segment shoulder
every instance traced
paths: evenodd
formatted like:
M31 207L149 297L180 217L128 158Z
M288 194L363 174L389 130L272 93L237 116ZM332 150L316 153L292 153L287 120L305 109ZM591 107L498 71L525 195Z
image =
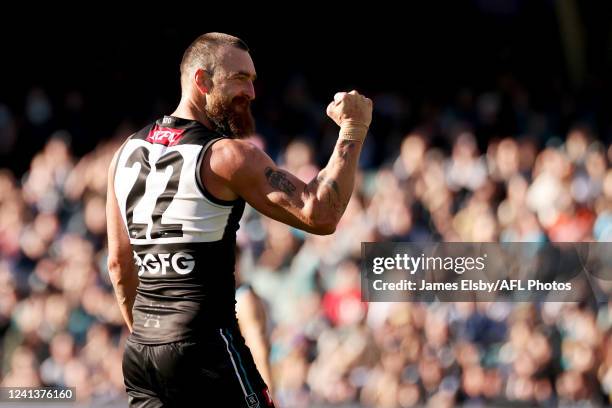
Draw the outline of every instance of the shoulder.
M247 141L227 138L223 138L213 144L209 150L210 163L210 167L214 172L227 175L251 169L261 161L266 155L263 151L253 144Z
M248 141L244 140L238 140L225 137L212 145L211 150L214 154L221 156L225 156L233 158L240 158L247 155L259 152L263 153L259 148L252 143Z
M112 157L108 167L108 182L112 182L114 178L115 166L116 168L117 161L124 147L131 138L134 135L132 135L125 140L115 151Z

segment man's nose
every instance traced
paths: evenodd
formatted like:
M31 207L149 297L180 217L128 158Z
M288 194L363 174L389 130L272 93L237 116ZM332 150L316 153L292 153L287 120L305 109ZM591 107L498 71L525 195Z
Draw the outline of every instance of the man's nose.
M247 87L245 91L246 96L251 100L255 99L255 91L253 82L250 82L249 80Z

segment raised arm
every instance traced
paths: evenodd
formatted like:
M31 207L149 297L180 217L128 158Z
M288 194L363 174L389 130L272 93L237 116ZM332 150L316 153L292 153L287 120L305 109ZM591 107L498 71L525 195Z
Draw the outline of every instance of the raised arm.
M203 179L213 188L213 193L221 194L225 198L241 197L262 214L284 223L315 234L329 234L333 233L350 199L354 186L354 180L361 148L371 121L372 101L354 91L338 93L327 109L327 113L340 127L339 138L328 163L310 183L304 183L289 172L279 169L267 154L251 144L242 140L224 139L214 144L208 151L201 170Z
M132 310L136 294L136 289L138 285L138 278L128 234L121 216L114 190L114 177L117 155L117 153L109 166L106 210L107 224L108 250L108 257L107 264L110 277L113 286L120 310L130 332L132 332L133 321Z

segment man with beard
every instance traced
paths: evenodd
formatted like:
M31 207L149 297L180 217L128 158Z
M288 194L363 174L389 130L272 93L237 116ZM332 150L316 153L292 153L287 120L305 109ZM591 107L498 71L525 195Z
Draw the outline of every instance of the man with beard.
M372 102L355 91L337 93L326 112L340 127L339 138L328 164L311 182L305 183L277 166L263 151L242 139L255 131L249 103L255 98L253 83L256 72L246 44L236 37L218 33L207 33L198 38L186 49L180 66L182 97L176 110L132 135L117 152L109 168L107 205L108 267L120 308L131 334L126 345L123 362L124 380L131 407L192 406L192 401L204 400L207 406L256 408L273 405L268 389L258 372L236 322L234 293L235 233L246 202L263 214L297 228L316 234L332 234L342 215L352 193L359 154L371 120Z

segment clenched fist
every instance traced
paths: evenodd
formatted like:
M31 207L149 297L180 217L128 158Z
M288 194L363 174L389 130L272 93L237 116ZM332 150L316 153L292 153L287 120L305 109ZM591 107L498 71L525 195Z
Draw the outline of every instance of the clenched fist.
M341 127L358 125L362 126L369 127L372 117L372 110L373 104L371 100L353 90L350 92L339 92L335 94L334 99L328 106L326 112L331 119Z

